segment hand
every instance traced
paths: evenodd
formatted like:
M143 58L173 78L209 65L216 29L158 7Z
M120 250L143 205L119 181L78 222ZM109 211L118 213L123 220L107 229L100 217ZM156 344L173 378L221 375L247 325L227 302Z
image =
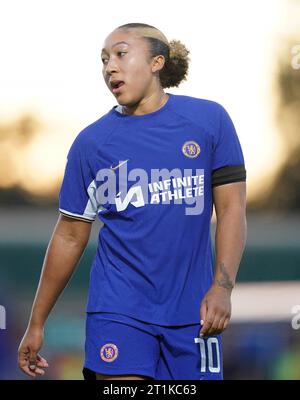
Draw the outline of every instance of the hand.
M42 346L44 333L43 332L43 328L28 328L25 333L18 350L18 364L20 369L29 376L34 377L41 376L45 374L44 368L48 368L48 364L46 360L38 354L38 352Z
M199 331L200 337L220 334L222 332L226 329L229 323L231 315L231 290L220 286L216 283L214 283L206 294L202 301L200 309L200 316L202 327Z

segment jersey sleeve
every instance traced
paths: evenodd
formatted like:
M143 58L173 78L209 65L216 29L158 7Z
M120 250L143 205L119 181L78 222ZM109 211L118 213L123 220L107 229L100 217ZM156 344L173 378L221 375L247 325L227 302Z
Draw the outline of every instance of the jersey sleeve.
M220 118L219 129L213 140L212 172L212 187L228 183L231 183L241 181L246 181L246 172L244 158L240 142L234 125L227 111L220 105Z
M64 172L63 180L61 186L59 194L59 209L60 213L69 217L90 222L95 220L97 213L97 209L95 197L95 181L90 167L84 151L84 145L79 134L71 146L67 155L67 160Z

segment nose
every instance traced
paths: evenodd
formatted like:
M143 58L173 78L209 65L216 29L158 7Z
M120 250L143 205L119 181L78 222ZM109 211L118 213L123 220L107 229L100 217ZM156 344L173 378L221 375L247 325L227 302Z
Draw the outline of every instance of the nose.
M111 73L119 71L118 70L118 66L116 61L112 56L108 61L104 69L105 69L105 72L110 75Z

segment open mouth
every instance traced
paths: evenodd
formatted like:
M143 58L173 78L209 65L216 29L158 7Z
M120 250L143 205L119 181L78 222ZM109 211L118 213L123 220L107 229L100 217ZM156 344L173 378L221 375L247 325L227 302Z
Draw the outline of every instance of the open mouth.
M120 88L125 84L124 81L115 80L117 81L112 81L111 84L112 89L113 93L115 93L119 92Z

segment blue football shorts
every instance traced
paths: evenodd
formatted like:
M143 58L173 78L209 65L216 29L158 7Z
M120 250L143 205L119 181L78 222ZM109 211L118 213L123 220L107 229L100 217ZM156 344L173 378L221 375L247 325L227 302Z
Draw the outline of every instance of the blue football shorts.
M194 324L174 326L164 326L141 321L131 317L116 313L99 312L95 313L87 313L86 326L85 359L83 370L84 379L96 379L95 373L110 375L142 375L148 379L163 380L223 380L222 340L221 335L210 336L203 338L199 338L200 323Z

